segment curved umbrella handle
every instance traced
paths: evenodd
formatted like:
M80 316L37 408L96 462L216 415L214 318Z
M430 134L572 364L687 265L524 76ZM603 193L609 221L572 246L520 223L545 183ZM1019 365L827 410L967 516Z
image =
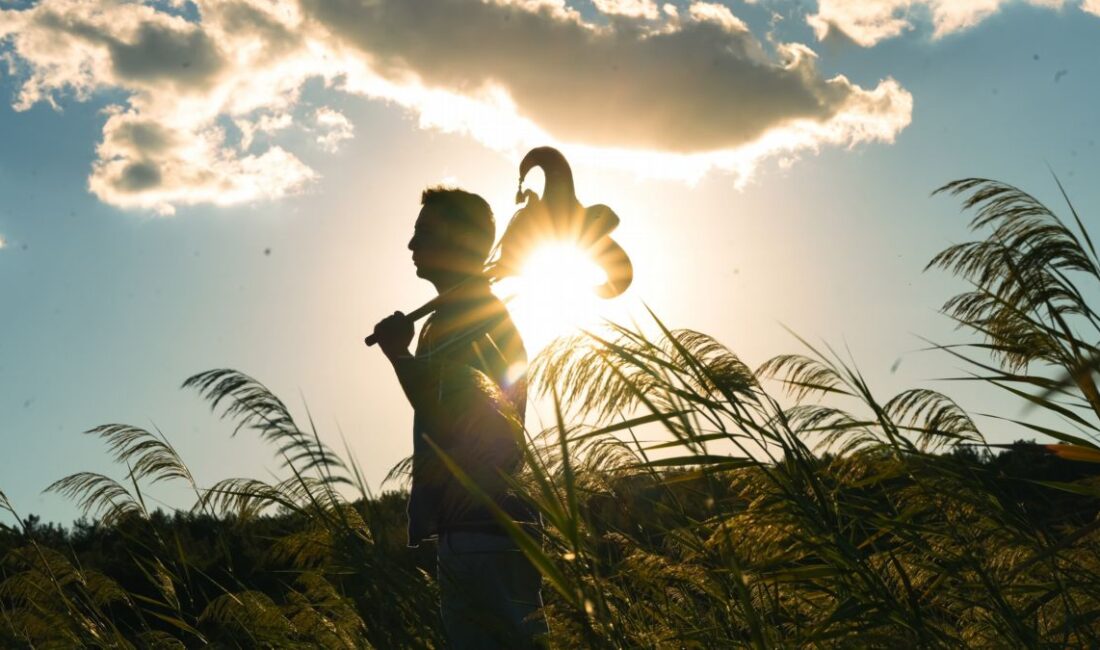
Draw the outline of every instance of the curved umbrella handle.
M633 279L633 266L624 249L610 237L604 237L594 246L593 257L605 272L608 280L602 285L595 288L596 293L601 297L607 299L620 295L629 287Z

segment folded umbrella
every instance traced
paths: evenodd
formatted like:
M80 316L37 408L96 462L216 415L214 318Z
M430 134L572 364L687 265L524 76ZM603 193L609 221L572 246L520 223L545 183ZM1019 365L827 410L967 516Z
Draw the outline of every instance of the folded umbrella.
M590 256L606 273L606 281L594 290L602 298L612 298L624 292L633 280L632 262L620 245L609 236L621 220L610 207L600 204L585 207L576 199L572 170L561 152L551 147L539 147L529 151L520 164L516 204L525 203L513 216L485 267L484 274L492 282L521 273L524 262L538 247L551 243L563 243L575 245ZM536 167L542 168L545 176L545 185L542 198L532 190L523 190L523 183L529 171ZM463 285L454 288L441 294L405 316L415 321L435 311L451 292ZM376 344L373 335L364 340L368 346Z

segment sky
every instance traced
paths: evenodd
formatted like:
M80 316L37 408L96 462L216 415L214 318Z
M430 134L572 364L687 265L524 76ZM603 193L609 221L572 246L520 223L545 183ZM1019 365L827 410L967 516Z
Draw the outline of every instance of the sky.
M924 349L922 337L944 343L968 340L937 309L962 285L925 265L939 249L971 238L956 200L929 194L949 180L977 175L1013 183L1061 210L1056 172L1089 227L1100 210L1100 4L1095 0L761 0L723 3L635 0L170 0L154 2L0 0L0 488L20 511L67 523L80 514L73 502L42 490L66 474L88 470L125 478L101 442L81 432L116 421L163 431L204 486L230 476L270 477L281 470L270 448L215 416L197 394L179 388L185 377L210 368L236 368L262 381L304 418L307 408L324 440L354 453L372 487L411 449L411 413L382 355L361 343L380 317L431 298L431 286L416 279L406 247L423 187L445 183L483 194L495 210L499 233L512 213L518 162L531 146L556 145L571 161L581 202L610 204L623 221L615 236L634 260L635 282L626 295L605 303L579 297L587 319L644 320L646 304L670 325L710 333L755 367L772 355L801 350L788 330L847 351L882 398L912 386L941 388L971 411L1019 415L1016 403L964 384L937 381L966 372L956 360ZM570 310L520 294L511 305L531 353L576 323L558 317ZM188 496L173 486L153 486L149 496L170 506L188 506ZM978 420L991 443L1026 436L993 420Z

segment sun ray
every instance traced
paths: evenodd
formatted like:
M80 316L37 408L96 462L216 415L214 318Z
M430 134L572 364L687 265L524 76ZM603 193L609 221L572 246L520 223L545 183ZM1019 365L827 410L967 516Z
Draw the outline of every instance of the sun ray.
M497 293L508 301L509 310L524 340L529 354L535 354L554 338L574 332L580 328L592 327L600 322L602 301L593 290L606 281L606 274L587 253L575 245L567 243L549 243L540 246L527 257L518 276L502 279L496 286Z

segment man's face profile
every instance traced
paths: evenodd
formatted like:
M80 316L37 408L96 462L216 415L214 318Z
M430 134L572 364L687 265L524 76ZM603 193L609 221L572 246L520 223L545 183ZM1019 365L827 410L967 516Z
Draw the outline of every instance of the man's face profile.
M439 260L445 251L445 243L440 233L443 225L432 206L423 206L416 220L413 235L408 244L408 248L412 253L412 259L418 276L429 280L433 270L439 266Z
M408 244L416 270L417 276L430 281L438 280L447 275L468 272L468 261L456 245L451 234L446 215L441 212L440 206L432 204L422 207L414 227L414 233Z

